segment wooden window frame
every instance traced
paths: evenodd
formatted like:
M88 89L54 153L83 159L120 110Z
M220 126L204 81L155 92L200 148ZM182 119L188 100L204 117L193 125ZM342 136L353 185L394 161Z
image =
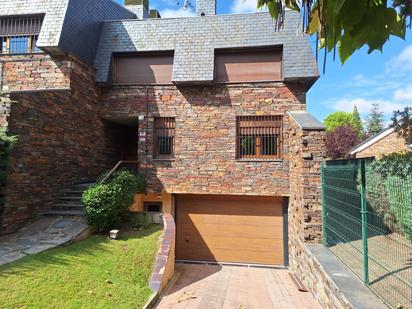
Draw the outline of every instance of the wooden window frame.
M42 51L35 46L42 26L44 15L24 15L22 16L12 16L0 17L0 40L1 38L0 54L9 54L13 55L38 53ZM12 51L12 40L14 39L18 40L17 45L17 51ZM20 49L24 46L25 50Z
M170 159L174 158L175 144L175 134L176 124L175 117L154 117L153 134L153 154L155 159ZM171 139L167 143L166 148L160 146L159 138L163 137L166 139ZM167 151L167 154L163 153Z
M282 150L283 146L283 117L280 115L264 115L262 116L238 116L236 119L236 158L239 160L282 160L283 156ZM251 144L246 146L243 144L245 139L251 138ZM263 142L265 139L269 139L268 146L262 147ZM271 154L264 154L264 148L268 152L274 152Z

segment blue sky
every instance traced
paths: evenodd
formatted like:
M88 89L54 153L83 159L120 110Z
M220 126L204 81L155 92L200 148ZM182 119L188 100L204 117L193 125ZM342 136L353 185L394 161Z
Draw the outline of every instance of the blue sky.
M393 37L384 48L383 53L376 51L368 56L366 47L357 52L342 66L339 60L333 61L332 54L328 55L325 75L322 75L309 92L307 98L307 109L320 120L324 119L327 115L337 110L351 111L354 105L358 106L362 119L366 118L372 102L378 102L381 110L388 121L394 109L402 109L406 106L412 106L412 31L408 30L406 41ZM150 0L150 7L158 9L163 17L193 16L193 9L182 9L183 0ZM217 0L217 7L218 14L251 12L256 10L256 0ZM320 63L318 71L322 72L322 67ZM124 0L115 0L122 4ZM318 62L323 63L322 56ZM191 1L194 5L196 1Z

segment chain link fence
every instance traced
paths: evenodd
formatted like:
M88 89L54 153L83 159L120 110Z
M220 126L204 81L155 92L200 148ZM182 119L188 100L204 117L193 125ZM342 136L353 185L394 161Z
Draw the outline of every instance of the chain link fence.
M391 308L402 309L412 309L412 175L402 176L382 175L371 168L371 160L362 159L360 160L350 160L328 161L322 168L323 220L323 234L324 244L345 264L379 297Z

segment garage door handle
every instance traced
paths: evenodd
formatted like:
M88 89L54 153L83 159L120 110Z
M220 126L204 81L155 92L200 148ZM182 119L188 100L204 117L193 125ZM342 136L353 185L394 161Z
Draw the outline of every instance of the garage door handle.
M189 240L189 239L185 239L185 240L188 244Z

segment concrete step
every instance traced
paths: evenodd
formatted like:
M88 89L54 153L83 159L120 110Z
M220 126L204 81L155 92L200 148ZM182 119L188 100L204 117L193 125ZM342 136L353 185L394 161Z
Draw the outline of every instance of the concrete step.
M66 209L70 208L77 209L82 209L85 207L80 203L57 203L52 206L53 209Z
M81 197L82 199L81 195L77 195L79 196L62 196L58 198L58 200L65 201L81 201Z
M46 214L46 216L55 217L53 216L71 217L84 217L84 212L79 210L56 210L50 209Z

